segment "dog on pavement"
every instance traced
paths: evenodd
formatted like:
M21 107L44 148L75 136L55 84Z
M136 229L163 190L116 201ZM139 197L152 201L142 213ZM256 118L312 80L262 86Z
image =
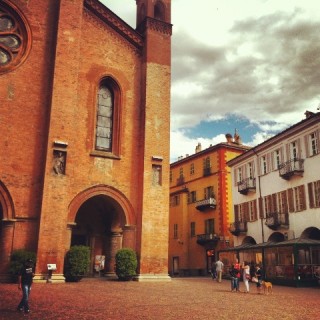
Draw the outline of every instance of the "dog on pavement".
M268 294L271 293L271 295L273 290L272 283L270 282L262 281L262 286L264 290L264 294Z

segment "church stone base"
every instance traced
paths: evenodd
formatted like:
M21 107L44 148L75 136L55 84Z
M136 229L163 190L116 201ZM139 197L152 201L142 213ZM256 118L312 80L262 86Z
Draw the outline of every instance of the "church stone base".
M133 279L133 280L141 282L154 281L168 282L171 281L171 277L167 274L140 274Z
M36 274L33 279L33 282L36 283L63 283L65 282L65 278L63 274L53 274L50 279L48 275L38 274Z

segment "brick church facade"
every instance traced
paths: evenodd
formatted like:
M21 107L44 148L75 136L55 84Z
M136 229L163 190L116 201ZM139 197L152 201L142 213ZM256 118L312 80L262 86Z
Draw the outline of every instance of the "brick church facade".
M138 257L138 280L168 280L169 165L170 82L171 64L171 0L137 0L137 28L132 28L97 0L0 0L0 107L0 281L8 279L8 269L11 253L17 249L25 249L37 253L35 281L46 281L47 264L56 264L57 268L52 277L52 282L63 282L64 257L71 245L89 245L91 250L92 271L96 255L106 256L105 272L112 274L114 270L114 257L117 250L123 247L134 248Z

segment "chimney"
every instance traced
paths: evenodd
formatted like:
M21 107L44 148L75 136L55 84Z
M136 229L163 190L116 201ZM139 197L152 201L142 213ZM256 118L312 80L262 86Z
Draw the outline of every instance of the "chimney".
M314 115L314 113L310 111L307 110L305 113L306 118L309 118Z
M233 143L233 138L231 134L229 133L228 132L225 136L227 140L227 143Z
M196 147L195 152L196 153L197 153L201 151L202 149L200 141Z

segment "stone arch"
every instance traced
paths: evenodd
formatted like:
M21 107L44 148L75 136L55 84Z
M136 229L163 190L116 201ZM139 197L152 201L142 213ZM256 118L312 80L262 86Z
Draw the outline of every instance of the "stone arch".
M14 207L12 199L9 192L1 180L0 183L0 279L5 279L7 272L9 264L9 258L12 252L12 247L13 241L15 220L14 219Z
M136 216L134 210L126 196L118 190L110 186L104 185L98 185L87 189L78 194L71 202L68 209L68 223L73 224L75 220L78 211L81 205L86 201L91 198L95 196L102 195L112 198L116 202L117 202L122 209L124 214L126 218L126 224L131 225L136 225Z
M302 233L300 238L303 239L309 239L316 240L320 240L320 229L319 229L316 227L308 227L310 228L306 228Z
M0 219L6 220L10 220L13 219L14 215L14 207L12 199L9 192L1 180L0 182L0 202L1 210Z
M114 274L115 255L118 250L123 247L130 247L135 250L135 237L136 217L133 208L125 195L118 190L112 187L104 185L98 185L85 190L76 196L71 202L69 206L68 219L69 241L70 246L79 245L84 245L89 246L91 255L90 259L91 264L89 275L98 271L107 274ZM97 260L107 262L102 265L97 266Z
M283 233L279 232L274 232L269 236L268 241L269 242L280 242L285 241L285 235Z

